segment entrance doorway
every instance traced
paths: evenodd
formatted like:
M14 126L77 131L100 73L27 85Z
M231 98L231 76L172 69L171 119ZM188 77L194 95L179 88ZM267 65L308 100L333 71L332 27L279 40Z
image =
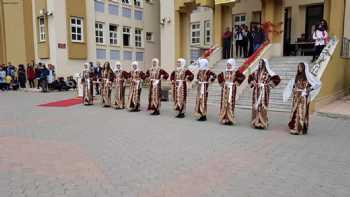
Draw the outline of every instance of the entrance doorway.
M308 6L306 8L306 17L305 22L306 20L305 29L305 36L306 40L312 40L312 34L317 26L323 18L323 15L324 5L322 4L318 5L314 5Z
M294 51L291 45L291 25L292 21L291 12L291 8L285 8L284 15L284 33L283 56L287 56L292 55L291 52Z

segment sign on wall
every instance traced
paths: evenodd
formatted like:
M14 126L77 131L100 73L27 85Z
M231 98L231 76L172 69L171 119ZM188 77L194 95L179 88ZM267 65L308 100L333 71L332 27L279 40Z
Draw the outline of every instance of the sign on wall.
M61 49L66 49L66 44L64 43L58 43L58 48Z

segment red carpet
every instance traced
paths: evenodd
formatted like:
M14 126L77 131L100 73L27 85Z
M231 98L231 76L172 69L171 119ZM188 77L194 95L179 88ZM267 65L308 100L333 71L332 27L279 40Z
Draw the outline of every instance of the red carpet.
M53 102L48 103L39 105L37 106L44 107L68 107L80 104L82 103L82 99L81 97L77 97L75 98L69 99Z

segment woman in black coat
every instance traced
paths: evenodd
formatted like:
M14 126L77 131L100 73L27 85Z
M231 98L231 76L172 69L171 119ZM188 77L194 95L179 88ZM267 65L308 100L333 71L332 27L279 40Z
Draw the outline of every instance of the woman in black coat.
M26 82L27 78L26 75L26 71L23 64L20 64L18 67L18 73L17 71L18 81L21 89L22 88L26 88Z

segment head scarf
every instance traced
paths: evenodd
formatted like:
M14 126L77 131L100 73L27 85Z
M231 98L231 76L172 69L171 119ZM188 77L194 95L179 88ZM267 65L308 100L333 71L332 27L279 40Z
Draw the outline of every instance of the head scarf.
M199 70L208 70L209 69L208 60L203 58L204 59L200 59L198 60L199 66Z
M232 68L230 70L227 66L226 64L226 71L232 71L237 70L237 67L235 59L231 58L233 59L228 59L227 62L227 64L230 64Z
M133 66L137 66L136 67L135 71L138 71L139 70L139 66L137 61L133 61L135 62L131 62L133 63L131 64L133 69L134 69Z
M262 59L261 60L264 61L265 65L265 67L270 76L272 77L277 75L270 67L269 63L267 59L264 58ZM257 69L259 69L259 65L258 65ZM259 60L259 64L260 64L260 62Z
M186 64L186 60L182 58L180 58L176 61L180 62L180 67L177 67L177 69L181 69L185 68Z
M159 59L155 58L153 58L152 61L152 67L158 67L159 67ZM156 63L156 65L154 66L153 63Z
M312 101L314 100L319 93L322 85L321 81L318 79L310 72L308 63L304 62L302 62L305 66L304 72L308 82L311 86L311 92L310 90L309 100ZM291 97L293 90L293 88L295 83L295 79L291 79L293 80L290 80L283 93L283 101L285 102Z
M121 70L121 62L119 61L117 61L113 67L113 71L115 72L116 71ZM117 67L117 65L120 65L120 68Z

